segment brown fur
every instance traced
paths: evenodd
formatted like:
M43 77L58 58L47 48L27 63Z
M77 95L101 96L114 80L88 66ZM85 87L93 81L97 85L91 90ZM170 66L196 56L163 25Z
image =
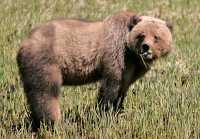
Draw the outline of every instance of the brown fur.
M131 12L120 12L106 18L106 19L101 22L85 22L77 20L57 20L51 21L36 28L32 31L27 39L22 42L21 47L18 53L17 59L25 91L32 114L33 121L39 128L39 122L42 120L53 122L60 119L60 111L58 99L61 85L79 85L94 82L100 80L101 84L98 97L98 103L102 109L108 109L110 104L115 109L122 107L123 100L129 87L136 79L140 77L150 69L146 65L152 63L147 60L145 65L139 53L137 53L140 48L142 43L146 41L150 41L157 29L155 28L157 24L143 28L143 26L136 28L143 19ZM162 41L157 43L153 42L149 44L154 51L154 56L159 57L170 51L170 40L166 40L163 35L171 35L168 29L162 23L163 29L159 29L164 33L159 34ZM146 31L147 35L140 40L138 36Z

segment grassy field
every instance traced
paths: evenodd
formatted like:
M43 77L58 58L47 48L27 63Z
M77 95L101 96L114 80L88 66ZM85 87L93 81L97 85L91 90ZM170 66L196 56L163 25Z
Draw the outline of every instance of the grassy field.
M134 138L143 139L147 138L154 139L196 139L200 138L200 44L200 0L106 0L25 0L1 0L0 5L0 139L9 138L55 138L100 138L104 139L127 138ZM59 17L69 17L93 20L99 20L117 11L128 9L142 14L159 17L163 19L167 19L173 23L174 31L173 33L174 37L174 51L165 59L159 60L148 74L130 87L128 95L125 101L125 112L119 115L115 115L110 113L103 115L100 119L99 113L95 108L96 95L99 84L94 84L76 87L63 87L60 101L62 109L62 122L55 127L55 132L48 131L45 127L35 136L30 132L30 122L28 118L30 113L26 104L26 100L21 83L19 79L18 70L16 63L16 54L21 41L35 25Z

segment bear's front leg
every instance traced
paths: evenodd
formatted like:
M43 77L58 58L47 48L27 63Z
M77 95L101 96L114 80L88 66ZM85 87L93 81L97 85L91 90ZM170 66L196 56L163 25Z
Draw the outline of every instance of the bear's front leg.
M106 78L101 81L101 86L99 90L98 98L97 99L100 109L107 111L108 110L111 108L112 108L116 111L118 108L119 96L118 98L121 87L121 80L118 80L110 78Z

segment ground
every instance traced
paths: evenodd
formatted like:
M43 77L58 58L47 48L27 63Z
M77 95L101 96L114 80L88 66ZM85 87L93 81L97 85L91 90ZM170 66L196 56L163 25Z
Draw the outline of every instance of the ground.
M30 123L28 117L30 113L27 107L23 89L19 79L18 70L16 62L16 54L21 41L35 25L60 17L67 17L91 20L100 20L117 11L124 10L132 10L147 15L160 17L165 20L167 19L173 23L174 49L172 53L167 57L158 61L150 72L143 78L138 81L129 89L128 96L125 101L125 112L119 115L105 114L100 118L100 114L95 108L95 102L97 90L99 83L89 85L74 87L63 87L61 97L62 123L56 126L54 132L50 132L44 127L36 137L47 138L143 138L178 138L183 139L196 138L200 138L200 91L199 87L200 83L200 8L200 0L148 0L144 1L138 0L59 0L56 1L52 0L2 0L0 6L0 138L30 138L34 136L30 131Z

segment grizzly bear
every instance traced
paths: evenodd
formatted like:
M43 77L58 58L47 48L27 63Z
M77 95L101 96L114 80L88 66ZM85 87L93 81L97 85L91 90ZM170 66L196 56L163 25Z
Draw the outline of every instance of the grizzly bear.
M97 99L97 103L102 110L107 110L111 107L115 110L122 108L122 104L130 85L149 70L152 62L170 52L171 49L172 37L168 24L162 20L145 16L140 16L132 12L126 12L119 12L106 18L102 21L96 22L88 22L70 19L61 19L50 21L37 27L31 31L30 35L22 43L17 56L17 60L20 74L24 89L27 97L27 101L30 107L34 127L38 128L41 121L53 123L61 118L61 114L59 104L59 99L60 89L62 85L80 85L100 81L101 83Z

